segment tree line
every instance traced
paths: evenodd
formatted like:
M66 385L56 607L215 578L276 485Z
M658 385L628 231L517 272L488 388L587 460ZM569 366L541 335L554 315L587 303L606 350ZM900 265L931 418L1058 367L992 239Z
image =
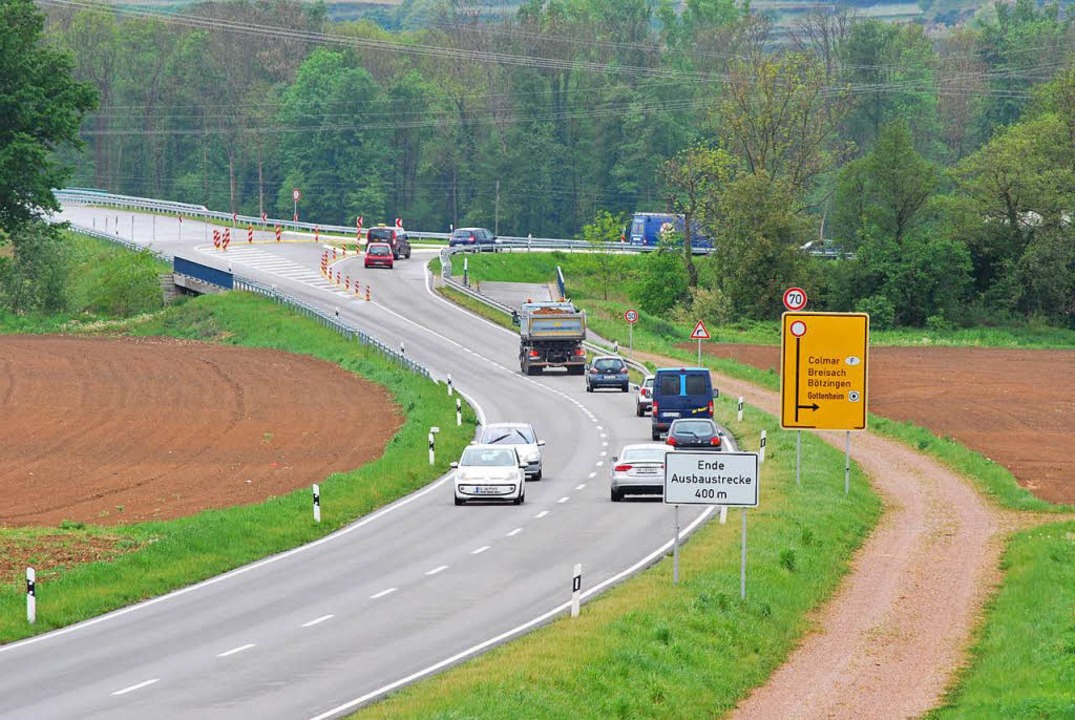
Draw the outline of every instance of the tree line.
M923 26L860 19L850 10L812 14L783 29L731 0L689 0L680 11L655 0L527 0L512 14L490 20L460 1L433 6L420 29L390 32L368 22L329 22L323 5L287 0L196 3L170 15L46 0L46 45L71 59L73 79L94 89L99 102L80 125L84 147L59 144L59 158L72 167L69 184L198 203L245 214L291 215L291 188L301 188L300 217L328 223L377 222L399 217L422 230L476 224L510 235L617 237L630 212L673 210L692 217L718 245L715 256L698 260L674 247L653 260L653 275L670 277L640 299L655 313L703 304L714 320L775 317L782 287L803 284L821 309L870 311L877 326L965 324L1032 317L1070 326L1075 295L1075 244L1069 241L1075 112L1071 22L1058 7L1025 0L983 8L973 23L938 34ZM829 243L847 255L839 262L816 260L799 248Z

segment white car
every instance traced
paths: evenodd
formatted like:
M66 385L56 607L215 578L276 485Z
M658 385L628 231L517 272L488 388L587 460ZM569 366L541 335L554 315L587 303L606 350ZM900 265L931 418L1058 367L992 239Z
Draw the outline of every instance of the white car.
M652 410L653 387L654 376L650 375L645 377L642 383L637 386L636 405L636 416L642 417L648 412Z
M502 445L474 444L465 448L459 461L450 464L455 471L454 488L456 505L462 505L469 500L510 500L514 505L523 504L525 497L525 467L514 446Z
M672 448L665 444L655 443L639 443L624 446L618 455L611 458L609 477L610 481L610 495L613 502L621 501L625 495L652 495L663 496L664 488L664 472L665 456Z
M483 427L480 437L477 442L481 444L511 445L516 448L522 461L526 464L525 472L527 480L540 480L543 474L542 455L542 448L545 444L545 440L538 440L532 426L528 423L492 423Z

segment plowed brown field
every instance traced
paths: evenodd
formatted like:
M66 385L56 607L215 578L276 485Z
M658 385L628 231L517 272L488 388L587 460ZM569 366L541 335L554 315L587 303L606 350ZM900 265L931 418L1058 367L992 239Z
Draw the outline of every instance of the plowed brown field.
M1041 498L1055 503L1075 503L1075 353L1067 350L1017 350L974 348L879 347L869 350L869 408L872 413L894 420L909 421L927 428L942 437L948 436L1007 467L1022 485ZM779 370L779 347L703 343L703 352L759 368ZM693 342L683 348L695 350Z

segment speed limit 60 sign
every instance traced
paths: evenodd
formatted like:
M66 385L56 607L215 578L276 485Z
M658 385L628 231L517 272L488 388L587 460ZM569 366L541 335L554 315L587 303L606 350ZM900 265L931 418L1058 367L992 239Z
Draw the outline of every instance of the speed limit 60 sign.
M807 305L807 297L806 293L803 289L796 287L791 287L786 290L783 295L783 303L787 310L794 312L801 310Z

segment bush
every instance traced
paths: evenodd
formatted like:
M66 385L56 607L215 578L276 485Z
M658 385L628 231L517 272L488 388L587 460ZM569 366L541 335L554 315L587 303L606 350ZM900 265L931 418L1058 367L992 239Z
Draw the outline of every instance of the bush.
M855 306L855 311L870 315L870 327L875 330L888 330L894 327L896 314L894 305L887 297L880 295L875 295L858 301Z
M84 309L102 315L114 317L127 317L157 310L163 306L163 299L155 261L151 253L145 252L115 254L103 260L99 272L99 283L88 292Z

